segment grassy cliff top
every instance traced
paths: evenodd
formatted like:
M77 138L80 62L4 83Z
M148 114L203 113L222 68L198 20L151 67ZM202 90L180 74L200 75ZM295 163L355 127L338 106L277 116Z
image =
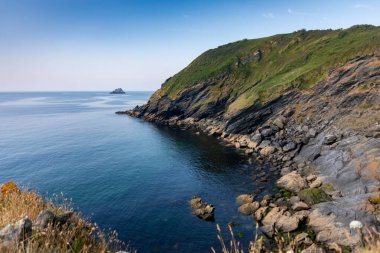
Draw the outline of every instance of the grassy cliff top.
M220 74L225 74L230 81L213 89L212 94L207 102L215 101L223 94L228 93L232 102L229 106L228 111L233 112L244 108L258 101L264 102L279 95L286 90L308 88L313 86L326 77L330 69L340 66L348 60L357 56L374 52L380 48L380 27L365 25L358 25L347 29L331 30L302 30L287 34L282 34L264 38L249 40L243 40L228 44L206 51L185 68L164 83L158 94L167 95L172 99L177 98L186 89L212 78L216 79Z

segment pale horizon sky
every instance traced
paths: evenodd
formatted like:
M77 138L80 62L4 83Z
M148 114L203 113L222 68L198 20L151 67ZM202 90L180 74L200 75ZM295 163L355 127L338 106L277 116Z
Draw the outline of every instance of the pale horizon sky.
M287 1L223 0L156 1L148 0L0 0L0 91L108 91L120 87L126 90L156 90L169 77L181 70L204 51L233 41L263 37L281 33L287 33L302 29L330 29L346 28L358 24L380 25L380 0L364 0L360 1L346 0Z

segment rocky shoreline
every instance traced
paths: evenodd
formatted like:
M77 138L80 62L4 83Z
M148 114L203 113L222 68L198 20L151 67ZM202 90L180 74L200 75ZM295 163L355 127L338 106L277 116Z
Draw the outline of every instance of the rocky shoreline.
M380 216L380 202L373 201L380 193L380 102L380 52L353 59L342 66L330 72L327 78L311 89L300 91L289 91L265 104L255 105L229 118L223 117L218 113L212 114L213 108L210 108L209 117L198 117L199 114L188 112L180 97L176 102L164 97L160 98L152 97L148 104L117 114L125 114L161 124L175 125L200 131L220 139L222 143L244 151L246 155L262 161L270 161L279 178L276 184L284 190L280 196L266 196L262 199L251 198L238 209L248 215L252 215L262 224L261 229L269 237L273 236L276 229L281 232L297 232L300 237L309 238L303 234L306 229L315 232L314 241L330 248L336 245L353 249L360 244L361 237L350 228L350 223L356 220L367 226L379 226Z

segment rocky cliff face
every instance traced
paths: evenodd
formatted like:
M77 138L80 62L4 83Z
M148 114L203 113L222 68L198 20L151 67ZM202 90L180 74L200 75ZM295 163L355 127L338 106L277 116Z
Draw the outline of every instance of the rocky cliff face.
M307 89L288 89L279 96L269 99L265 102L257 102L246 108L232 114L227 111L228 105L234 102L232 94L223 93L235 80L226 73L222 73L181 91L175 99L156 91L147 104L123 113L161 123L193 126L219 138L224 142L231 144L251 155L271 161L281 175L296 172L303 177L317 177L318 180L301 187L322 189L333 201L321 203L311 201L312 209L308 211L307 225L317 233L317 240L328 243L335 242L341 245L353 245L359 242L357 237L341 237L345 233L350 234L350 221L359 220L366 224L379 225L380 217L380 203L370 200L380 195L380 47L373 52L353 58L328 71L324 79ZM221 90L220 96L212 102L206 103L213 89ZM293 193L302 197L299 193L299 189ZM257 55L253 55L254 60L258 60Z

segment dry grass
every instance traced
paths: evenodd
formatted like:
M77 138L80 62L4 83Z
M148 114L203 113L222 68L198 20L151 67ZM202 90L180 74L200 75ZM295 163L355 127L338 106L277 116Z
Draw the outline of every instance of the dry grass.
M242 253L246 252L250 253L271 252L285 253L286 252L300 252L309 246L303 246L296 242L295 235L291 236L289 233L284 235L276 231L272 242L270 248L267 247L268 241L262 236L258 236L258 224L256 224L256 234L254 240L250 242L248 250L246 251L242 248L240 243L235 238L235 236L231 226L228 226L230 233L231 239L229 244L226 243L222 236L220 226L217 224L218 238L221 244L221 253ZM362 234L361 239L362 237L361 244L356 248L349 248L340 246L335 243L331 243L323 246L329 252L338 252L340 253L345 252L368 253L380 253L380 233L374 228L366 227L357 232ZM210 249L214 253L219 252L212 248ZM322 244L316 243L320 246Z
M18 243L16 241L13 245L0 248L0 252L8 253L13 252L33 253L48 252L60 253L75 252L81 253L104 252L115 252L123 248L128 247L118 240L116 232L106 234L94 224L84 219L79 214L75 213L66 225L56 225L50 224L46 229L42 230L33 229L32 235L27 241ZM3 185L0 191L0 229L8 224L12 224L26 216L34 223L36 218L41 211L47 209L51 210L56 214L61 214L68 211L72 211L70 200L63 198L63 196L57 196L53 199L46 201L37 193L33 191L23 190L16 187L11 183Z
M373 229L365 228L364 231L363 243L363 247L358 250L357 249L357 253L380 253L380 234L376 229L372 228Z

